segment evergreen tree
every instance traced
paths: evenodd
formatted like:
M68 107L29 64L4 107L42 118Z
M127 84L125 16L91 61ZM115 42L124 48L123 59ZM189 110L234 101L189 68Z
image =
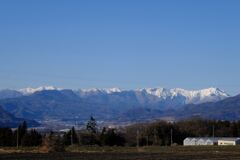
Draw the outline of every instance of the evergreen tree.
M63 141L65 145L78 144L79 140L76 132L74 127L72 127L71 130L70 130L66 133L65 133L63 137Z
M14 133L16 140L16 145L18 146L23 145L22 142L23 138L25 135L26 133L27 135L27 124L25 120L23 123L19 125L17 131L16 129Z
M13 144L13 136L14 138L12 130L9 128L0 128L0 146L12 146Z
M25 146L36 146L41 145L42 141L42 137L41 134L40 134L34 129L32 129L29 133L25 134L22 139L22 145Z
M84 132L80 133L80 143L83 145L100 145L99 135L98 134L97 123L95 119L91 116L89 120L86 125L86 131L88 132Z
M118 132L114 129L110 129L106 130L105 126L102 131L101 138L102 143L103 145L114 146L114 145L119 146L124 146L125 142L125 140L124 136L119 133L116 133Z
M97 123L95 119L91 116L90 119L87 124L86 128L90 133L95 134L97 133Z

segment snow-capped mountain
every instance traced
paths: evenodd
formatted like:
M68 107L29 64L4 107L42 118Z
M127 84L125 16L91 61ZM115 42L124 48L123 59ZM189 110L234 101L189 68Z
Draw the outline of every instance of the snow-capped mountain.
M179 88L170 89L164 88L147 88L132 90L123 90L118 88L114 88L104 89L92 88L94 89L80 89L74 92L80 96L83 97L99 96L102 95L108 96L111 95L121 94L122 96L130 93L134 93L134 97L132 98L137 98L138 101L149 104L158 102L174 101L178 101L181 105L186 104L198 104L208 102L214 102L225 99L226 98L230 96L227 93L223 91L218 88L210 88L199 90L187 90Z
M93 88L89 89L81 89L75 90L76 93L81 96L88 96L102 94L108 94L119 93L123 91L124 90L122 90L119 88L106 88L102 89L96 88Z
M179 88L170 89L164 88L147 88L131 90L126 90L118 88L108 88L98 89L100 88L83 89L73 90L74 93L83 98L87 97L91 99L91 96L97 96L101 99L101 96L105 96L105 100L107 95L109 97L108 98L114 95L116 96L117 95L121 97L131 94L132 96L132 99L136 99L137 101L141 102L141 105L150 105L154 103L158 103L163 102L171 105L170 101L174 101L174 105L176 103L180 105L189 104L198 104L208 102L214 102L225 99L226 98L230 96L227 93L223 91L218 88L212 88L214 87L200 90L187 90ZM51 90L56 90L60 91L64 89L51 86L40 86L42 87L35 88L31 88L31 87L18 90L18 92L22 93L24 95L30 95L35 93L36 92ZM127 99L130 100L131 96Z
M19 92L20 92L24 95L30 95L36 92L47 90L61 90L61 89L56 87L50 86L40 86L42 87L35 88L31 88L31 87L20 89Z
M157 97L162 100L164 100L169 99L167 98L173 99L177 97L184 97L185 99L185 104L196 104L208 102L213 102L225 99L225 98L229 97L229 95L223 91L218 88L210 88L199 90L186 90L179 88L172 89L160 88L147 88L145 89L139 89L138 91L147 93L148 95L152 95Z
M165 115L165 114L174 110L177 114L180 109L185 107L183 106L190 105L196 107L205 102L217 102L227 98L230 96L223 91L217 88L211 88L199 90L186 90L178 88L173 89L159 88L148 88L129 90L116 88L104 89L81 89L77 90L65 89L60 89L56 87L48 86L47 87L29 88L19 90L23 94L13 94L5 91L1 93L8 93L5 99L0 99L0 104L3 108L3 109L17 117L42 120L51 118L56 119L69 119L69 117L81 117L81 120L85 120L89 118L90 115L94 115L97 119L104 120L116 120L118 121L135 120L157 118ZM178 113L184 112L182 111Z
M161 106L166 104L170 107L179 106L187 104L198 104L208 102L214 102L225 99L230 96L226 93L218 88L212 88L214 87L200 90L187 90L179 88L168 89L166 88L145 88L132 90L128 90L117 88L108 88L98 89L100 88L84 89L72 90L75 94L82 98L86 98L90 99L98 97L98 102L106 103L106 100L111 101L116 101L120 99L126 103L133 101L137 101L141 106L148 105L155 105L161 103ZM32 88L30 87L18 90L19 91L9 90L4 90L0 91L0 99L7 98L13 98L18 97L22 95L31 95L37 92L46 91L54 91L52 90L60 91L65 89L58 88L53 86L40 86L42 87ZM125 100L127 96L127 101Z

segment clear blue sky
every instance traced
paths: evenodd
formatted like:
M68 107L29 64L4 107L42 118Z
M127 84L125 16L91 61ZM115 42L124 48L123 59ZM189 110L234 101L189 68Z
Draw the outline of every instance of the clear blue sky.
M16 89L31 86L51 85L64 88L117 87L123 88L162 87L172 88L177 87L189 89L196 89L210 87L218 87L233 95L240 92L240 6L239 0L145 0L81 0L50 0L29 1L23 0L0 0L0 88L11 88Z

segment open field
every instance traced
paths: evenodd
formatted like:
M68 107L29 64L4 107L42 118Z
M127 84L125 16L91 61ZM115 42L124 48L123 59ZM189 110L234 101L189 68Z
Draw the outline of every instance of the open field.
M192 147L187 147L179 146L177 147L146 147L138 149L131 147L73 147L67 148L67 152L63 153L41 153L35 148L27 148L29 149L24 148L19 150L15 150L14 148L6 148L0 149L0 159L5 159L28 160L32 159L37 160L46 160L50 159L61 160L65 159L74 160L80 159L85 160L186 160L190 159L199 160L240 160L240 146L232 147L234 146L228 147L220 147L216 146L210 147L198 147L200 146Z

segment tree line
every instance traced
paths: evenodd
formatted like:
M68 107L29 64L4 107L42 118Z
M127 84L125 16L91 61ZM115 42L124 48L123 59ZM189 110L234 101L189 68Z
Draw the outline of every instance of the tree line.
M125 145L136 146L138 142L140 146L153 145L159 145L163 146L170 145L183 145L183 140L187 137L240 137L240 121L232 121L211 120L207 120L196 117L190 119L178 121L179 122L172 122L172 123L164 121L160 121L152 123L142 124L138 124L126 127L126 140L127 144ZM136 136L137 138L139 140L136 140Z
M91 116L87 123L86 128L79 131L76 131L74 127L73 127L67 132L63 134L59 132L41 133L34 129L29 130L25 121L19 125L17 129L13 130L10 128L0 128L0 146L13 146L20 147L41 146L46 146L50 148L54 148L57 150L61 150L61 146L76 145L86 145L113 146L115 145L120 146L125 146L125 139L123 134L116 129L103 127L101 130L98 128L96 120ZM58 146L60 148L55 148Z
M47 148L55 148L55 150L62 150L64 146L75 145L90 146L94 145L101 146L144 146L157 145L161 146L172 145L181 145L186 137L240 137L240 121L233 122L227 121L206 120L199 118L194 118L180 121L176 122L172 122L160 121L152 123L144 123L132 125L117 129L104 127L100 129L97 125L97 121L91 116L86 125L85 129L77 130L73 127L67 132L63 134L55 133L53 132L41 134L34 129L28 129L26 121L19 125L17 129L13 130L9 128L0 128L0 146L14 146L18 147L25 146L47 146Z
M42 135L39 133L34 129L28 130L27 124L25 121L21 124L20 124L16 130L13 130L9 128L0 128L0 146L17 146L15 147L24 146L37 146L41 145L42 141Z

